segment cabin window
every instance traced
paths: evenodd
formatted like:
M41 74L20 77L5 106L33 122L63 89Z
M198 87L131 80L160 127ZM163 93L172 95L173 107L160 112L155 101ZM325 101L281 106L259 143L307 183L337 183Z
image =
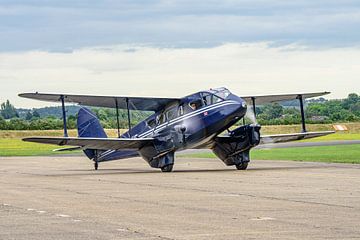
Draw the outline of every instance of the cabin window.
M156 125L156 120L154 119L150 119L147 123L149 127L154 128Z
M190 106L189 104L185 104L181 107L183 107L183 113L186 114L190 113L190 112L194 111Z
M204 103L203 105L203 101L200 97L199 99L196 99L190 102L189 104L190 108L194 111L199 109L203 107Z
M156 119L157 119L156 124L157 122L157 125L161 124L165 122L165 117L164 113L160 113L162 114L158 115Z
M178 109L178 116L180 116L184 115L184 106L182 105L180 105Z
M169 121L174 119L177 118L178 114L178 112L177 107L174 107L166 111L166 120Z

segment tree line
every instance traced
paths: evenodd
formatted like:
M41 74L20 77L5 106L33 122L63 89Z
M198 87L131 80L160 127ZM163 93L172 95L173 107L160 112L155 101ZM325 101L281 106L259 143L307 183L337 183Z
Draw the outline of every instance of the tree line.
M62 112L61 107L50 107L35 109L16 109L8 100L1 104L0 113L0 130L44 130L63 129ZM360 95L353 93L344 99L328 100L321 98L305 101L305 107L306 121L309 123L323 123L346 122L360 121ZM263 125L292 124L299 124L301 120L300 110L298 106L298 101L290 101L281 104L277 103L256 106L257 122ZM117 128L116 110L108 108L91 108L99 119L104 128ZM70 130L76 128L77 113L80 108L77 106L67 106L67 125ZM151 112L137 111L131 111L131 122L132 126L150 116ZM126 110L119 110L120 128L128 128L128 119Z

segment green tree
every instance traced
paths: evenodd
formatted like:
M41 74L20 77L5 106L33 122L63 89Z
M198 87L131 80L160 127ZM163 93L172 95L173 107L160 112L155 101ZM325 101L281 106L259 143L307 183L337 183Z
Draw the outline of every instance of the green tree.
M32 115L31 111L28 111L26 114L25 119L27 120L31 120L33 117L33 113Z
M40 115L35 109L32 114L33 116L33 118L40 118Z
M272 119L278 118L282 116L283 112L283 107L278 103L274 103L272 104L268 104L264 105L264 107L262 113L263 114L269 118Z
M360 97L355 93L350 93L352 94L349 94L347 98L343 100L342 106L346 109L350 109L352 105L354 105L360 101Z
M19 116L15 108L10 102L8 99L7 101L1 104L1 116L6 119L16 118L19 117Z
M7 130L7 123L0 114L0 130Z

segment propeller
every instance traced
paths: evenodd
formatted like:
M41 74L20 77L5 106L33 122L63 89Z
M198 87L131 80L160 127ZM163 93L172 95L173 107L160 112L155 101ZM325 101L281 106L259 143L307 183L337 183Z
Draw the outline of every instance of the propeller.
M258 124L255 113L253 107L248 107L247 110L246 115L245 113L245 118L253 124L258 125ZM270 144L275 143L273 139L271 138L262 138L261 141L264 144ZM273 147L269 146L265 146L267 145L260 147L262 148L270 149Z
M253 124L258 124L255 116L254 109L252 108L247 108L246 115L245 113L245 118L251 122Z

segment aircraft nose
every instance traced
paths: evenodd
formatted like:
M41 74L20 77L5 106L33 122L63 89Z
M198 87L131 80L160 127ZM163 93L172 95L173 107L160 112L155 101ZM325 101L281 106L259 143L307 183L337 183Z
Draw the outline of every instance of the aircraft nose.
M236 101L238 103L237 108L235 111L237 117L242 118L246 113L247 109L247 105L246 101L239 97L234 95L232 98L232 100Z
M239 97L239 111L243 114L241 115L245 115L245 114L247 110L247 105L246 101Z

